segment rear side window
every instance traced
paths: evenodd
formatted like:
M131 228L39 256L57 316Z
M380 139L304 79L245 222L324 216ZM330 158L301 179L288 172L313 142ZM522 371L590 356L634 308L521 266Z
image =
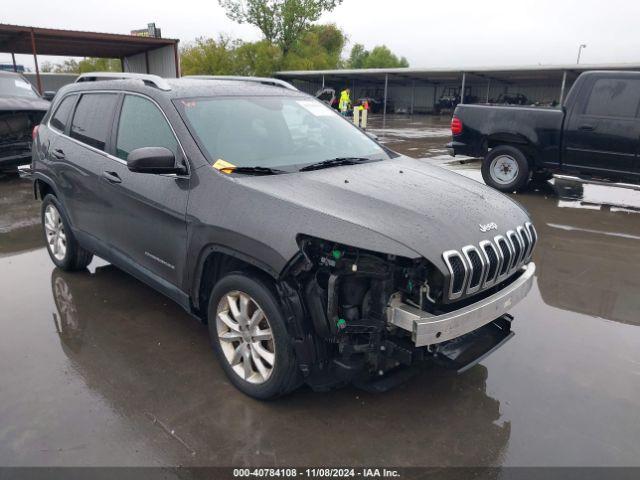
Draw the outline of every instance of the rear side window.
M101 150L105 150L105 146L109 131L111 127L112 115L115 107L117 94L100 93L98 94L84 94L80 99L73 118L70 132L70 136L88 145Z
M66 128L70 115L72 109L75 102L76 96L72 95L64 98L58 107L50 122L50 125L57 130L64 132Z
M145 147L164 147L172 151L177 157L177 141L167 121L162 113L154 103L147 99L136 95L126 95L122 106L116 142L116 153L119 158L126 160L129 153L135 149Z
M594 84L584 113L588 115L612 117L623 117L632 118L636 116L637 111L640 100L640 80L607 78L602 78L597 80Z

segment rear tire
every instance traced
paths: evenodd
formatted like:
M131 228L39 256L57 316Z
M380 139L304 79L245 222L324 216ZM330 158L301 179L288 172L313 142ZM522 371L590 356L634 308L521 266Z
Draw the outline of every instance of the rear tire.
M263 400L275 398L290 392L300 384L298 367L292 344L277 297L269 284L256 273L250 272L235 272L225 276L215 285L210 297L208 311L208 327L212 346L229 380L242 392L252 397Z
M508 145L502 145L492 149L485 157L482 167L482 175L486 184L502 192L509 192L520 191L526 187L530 180L531 176L531 170L526 157L522 151L516 147Z
M78 243L70 227L63 209L60 203L54 195L48 194L43 200L41 208L41 217L47 250L51 259L56 266L66 271L75 271L84 270L90 264L93 257L92 253L82 248Z

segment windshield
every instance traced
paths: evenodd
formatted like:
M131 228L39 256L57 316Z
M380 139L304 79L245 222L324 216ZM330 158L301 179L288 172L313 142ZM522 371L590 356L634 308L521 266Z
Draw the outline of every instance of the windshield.
M30 83L22 78L17 76L8 76L10 77L0 76L0 96L12 96L17 97L38 98L38 96L33 89Z
M331 109L314 99L301 97L258 97L229 97L180 100L176 103L212 164L220 160L238 167L259 167L290 171L296 171L308 165L333 159L346 157L372 161L387 159L390 155L374 141Z

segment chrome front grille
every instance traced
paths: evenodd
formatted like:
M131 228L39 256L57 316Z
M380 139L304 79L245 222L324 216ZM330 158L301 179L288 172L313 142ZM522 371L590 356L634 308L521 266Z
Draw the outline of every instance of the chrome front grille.
M505 235L499 235L491 239L484 240L477 245L468 245L459 250L450 250L443 253L443 259L449 271L450 276L447 294L449 300L455 300L467 295L471 295L490 287L502 281L512 274L529 261L538 239L537 233L534 226L528 221L524 226L519 226L513 230L507 231Z
M469 269L469 279L467 287L467 293L474 293L480 290L485 271L485 264L482 259L478 250L475 246L467 246L462 249L463 255Z

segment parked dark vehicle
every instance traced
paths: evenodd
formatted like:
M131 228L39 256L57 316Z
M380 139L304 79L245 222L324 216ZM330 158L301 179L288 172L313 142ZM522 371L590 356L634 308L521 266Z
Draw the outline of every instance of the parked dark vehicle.
M530 260L538 236L526 213L517 203L477 182L387 150L324 104L301 92L246 82L178 79L166 81L155 76L123 74L127 79L78 83L62 88L38 131L33 152L34 191L42 201L42 219L50 258L62 270L83 270L96 254L173 299L208 325L213 347L231 381L242 391L260 399L285 394L304 382L319 390L353 381L378 389L389 385L410 367L429 359L459 370L467 369L511 337L509 309L530 291L536 266Z
M498 99L495 103L501 104L516 105L526 105L530 103L528 99L524 94L518 93L514 94L508 93L503 93L499 95Z
M17 166L30 163L33 128L38 125L49 107L49 102L40 97L29 82L21 74L0 71L0 171L15 170Z
M578 176L636 183L640 181L640 161L638 157L640 137L640 120L638 113L640 102L640 72L593 71L584 73L575 81L562 108L492 106L460 104L456 109L452 121L453 141L447 146L457 155L484 157L482 172L485 183L506 193L521 190L532 180L544 180L559 172Z
M436 105L436 112L439 114L444 111L454 110L461 100L460 91L460 87L446 87L442 93ZM465 87L465 102L470 104L478 102L478 97L471 95L471 87Z

